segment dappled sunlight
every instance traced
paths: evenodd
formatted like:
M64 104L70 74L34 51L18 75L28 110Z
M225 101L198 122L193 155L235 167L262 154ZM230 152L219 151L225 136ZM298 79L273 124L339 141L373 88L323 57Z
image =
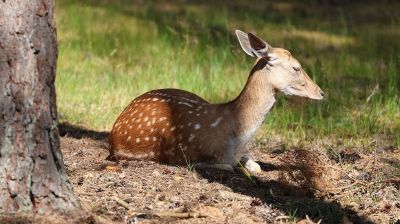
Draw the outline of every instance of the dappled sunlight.
M327 33L319 31L315 31L294 29L288 32L288 36L289 35L296 37L299 37L309 41L313 42L315 47L318 48L324 48L328 47L341 48L350 47L356 43L355 38L353 37L345 36L341 36Z

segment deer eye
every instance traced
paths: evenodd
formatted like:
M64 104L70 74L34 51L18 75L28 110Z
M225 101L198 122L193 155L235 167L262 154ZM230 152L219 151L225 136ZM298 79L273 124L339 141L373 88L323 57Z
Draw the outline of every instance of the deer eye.
M299 72L301 69L301 67L293 67L293 69L297 72Z

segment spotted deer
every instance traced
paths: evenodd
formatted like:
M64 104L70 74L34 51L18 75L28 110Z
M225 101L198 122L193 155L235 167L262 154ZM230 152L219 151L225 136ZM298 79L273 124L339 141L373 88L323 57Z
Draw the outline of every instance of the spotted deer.
M151 160L163 163L181 165L194 164L195 167L212 167L231 171L241 161L250 172L258 172L262 170L250 155L247 145L261 125L266 115L275 103L275 96L278 91L286 95L302 97L317 100L322 100L324 94L319 87L312 81L296 59L285 49L272 47L263 40L253 34L236 30L237 37L244 52L256 59L245 86L239 95L230 102L219 104L212 104L192 93L177 89L162 89L149 91L133 100L118 117L110 133L110 158L121 159Z

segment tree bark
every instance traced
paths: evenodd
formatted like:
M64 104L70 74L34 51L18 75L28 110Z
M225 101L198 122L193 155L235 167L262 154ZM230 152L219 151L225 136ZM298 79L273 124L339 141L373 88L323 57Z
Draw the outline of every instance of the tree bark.
M80 205L72 190L72 186L67 177L59 145L59 135L57 127L56 94L54 85L58 52L57 48L56 31L54 16L54 0L0 0L0 214L3 216L7 215L24 216L33 214L46 216L78 214Z

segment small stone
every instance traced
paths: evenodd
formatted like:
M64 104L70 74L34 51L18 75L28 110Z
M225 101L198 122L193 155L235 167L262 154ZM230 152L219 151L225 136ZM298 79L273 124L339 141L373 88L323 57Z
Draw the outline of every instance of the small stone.
M174 179L177 181L181 181L183 178L179 176L174 176Z
M161 174L156 170L154 170L152 174L154 175L152 176L160 176Z

